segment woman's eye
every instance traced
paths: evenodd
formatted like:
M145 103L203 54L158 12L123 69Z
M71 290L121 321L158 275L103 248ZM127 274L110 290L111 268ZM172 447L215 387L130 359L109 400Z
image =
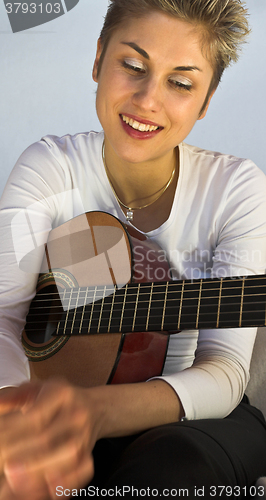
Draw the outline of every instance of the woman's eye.
M130 60L124 60L123 63L123 65L125 68L137 73L144 73L145 71L145 66L139 62L138 61Z
M185 90L190 91L192 87L192 83L186 80L176 79L171 79L169 80L174 86L174 87Z

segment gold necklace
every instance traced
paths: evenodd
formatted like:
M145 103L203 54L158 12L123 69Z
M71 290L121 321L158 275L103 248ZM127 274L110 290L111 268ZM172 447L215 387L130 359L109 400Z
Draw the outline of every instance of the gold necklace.
M170 185L174 177L176 169L176 167L175 166L169 180L163 188L161 188L162 192L151 202L140 207L130 207L126 205L121 201L116 192L109 176L105 158L105 146L103 141L102 152L102 158L106 173L108 179L112 190L115 197L119 203L121 205L127 210L126 215L126 220L132 222L133 220L134 214L134 210L140 210L148 207L157 201L164 193Z

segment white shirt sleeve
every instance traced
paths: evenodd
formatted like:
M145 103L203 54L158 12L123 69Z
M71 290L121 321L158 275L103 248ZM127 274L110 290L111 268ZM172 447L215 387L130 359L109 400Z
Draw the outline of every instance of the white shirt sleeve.
M178 395L183 405L187 419L218 418L224 417L230 413L242 399L249 380L249 370L251 357L257 330L256 328L240 328L236 329L208 329L199 331L197 347L194 361L192 366L178 373L165 374L162 378L171 385ZM239 167L230 182L227 191L220 195L224 197L223 206L216 222L217 228L217 244L213 254L212 277L219 277L264 274L266 265L266 178L251 161L245 161ZM219 186L216 185L218 195Z
M64 174L56 164L53 158L47 154L47 146L44 142L40 142L27 149L19 159L11 174L0 202L0 239L1 243L0 258L0 387L16 386L28 380L30 376L28 362L21 344L20 338L24 325L30 302L35 295L36 285L42 257L41 251L35 264L31 261L23 271L20 264L26 253L39 245L43 250L43 244L46 240L49 232L52 228L52 223L60 209L59 203L57 203L57 194L65 190L65 183Z

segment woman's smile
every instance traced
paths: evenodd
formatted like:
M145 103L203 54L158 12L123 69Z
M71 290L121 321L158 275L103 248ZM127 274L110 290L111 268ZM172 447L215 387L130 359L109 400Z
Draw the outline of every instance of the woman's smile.
M129 136L133 138L146 140L147 139L151 139L161 131L163 130L163 127L139 118L127 115L121 114L120 117L122 121L122 125L125 131Z

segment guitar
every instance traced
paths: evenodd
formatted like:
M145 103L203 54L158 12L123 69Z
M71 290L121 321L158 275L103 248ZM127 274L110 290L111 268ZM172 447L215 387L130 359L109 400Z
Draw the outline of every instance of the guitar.
M170 334L181 330L205 328L226 328L266 326L266 276L258 276L172 281L168 264L162 257L162 249L130 225L123 224L112 215L101 212L90 212L73 219L51 231L45 249L35 297L31 304L22 336L22 343L29 361L32 379L44 379L60 375L77 385L87 387L111 383L128 383L144 381L163 372Z

